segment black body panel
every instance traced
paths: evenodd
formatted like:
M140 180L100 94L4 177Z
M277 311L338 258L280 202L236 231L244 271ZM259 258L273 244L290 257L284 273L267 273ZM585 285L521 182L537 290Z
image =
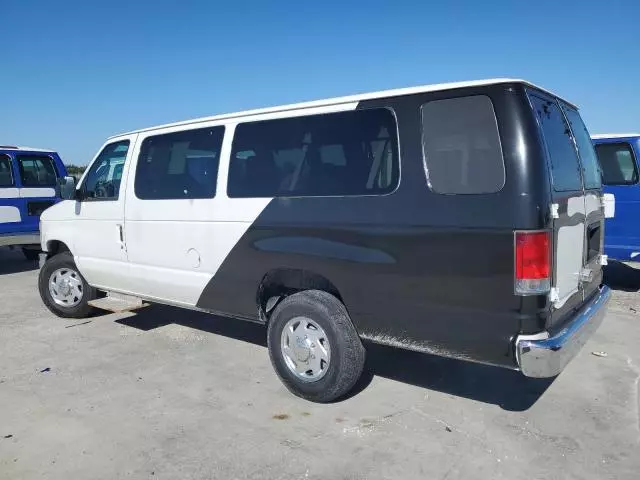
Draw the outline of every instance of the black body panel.
M257 298L261 282L268 272L283 268L310 272L325 278L337 289L351 316L360 335L371 340L428 352L510 367L516 367L512 342L517 334L541 331L546 324L549 308L546 296L522 297L514 295L514 230L549 228L549 178L537 139L537 127L522 85L516 83L469 88L362 102L357 108L388 107L395 112L399 129L401 176L398 190L386 196L321 198L274 198L232 250L200 297L197 307L251 320L259 320ZM498 121L506 171L506 186L497 193L477 195L443 195L432 192L427 185L421 140L420 107L426 101L475 94L488 95L492 100Z

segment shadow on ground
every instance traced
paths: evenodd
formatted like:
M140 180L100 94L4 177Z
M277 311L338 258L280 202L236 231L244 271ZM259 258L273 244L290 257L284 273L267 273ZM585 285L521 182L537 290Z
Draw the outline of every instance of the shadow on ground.
M617 261L609 260L609 264L604 267L604 283L608 285L612 289L632 292L636 292L640 290L640 269L631 266Z
M423 388L499 406L505 410L516 411L527 410L540 398L551 384L553 379L540 380L527 378L515 371L450 359L373 344L367 344L367 364L365 373L350 395L356 395L367 387L375 375ZM152 305L139 311L135 315L116 321L121 324L146 331L173 323L203 331L266 347L266 329L262 325L166 306Z
M12 250L7 247L0 247L0 275L24 272L34 270L38 268L38 261L31 261L27 260L19 249Z

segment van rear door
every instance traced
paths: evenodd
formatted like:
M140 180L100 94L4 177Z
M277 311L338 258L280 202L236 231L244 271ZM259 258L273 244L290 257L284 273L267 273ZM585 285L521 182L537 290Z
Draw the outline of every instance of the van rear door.
M551 183L550 187L552 203L549 207L552 221L553 260L552 289L550 295L553 305L548 328L562 321L565 316L581 305L600 283L602 276L600 262L603 229L602 224L603 218L599 187L592 188L593 166L590 162L589 153L595 156L592 145L589 152L579 129L586 131L578 114L572 107L562 105L552 97L537 91L528 93L535 112L546 151ZM589 189L585 191L583 179L589 177ZM569 122L573 124L579 137L574 137ZM585 160L582 164L577 151L583 151Z
M561 107L570 126L581 167L584 193L585 213L585 230L583 260L583 268L580 280L582 285L584 298L588 299L597 291L601 284L603 277L601 259L604 242L604 225L605 219L602 198L602 173L592 141L588 131L577 110L569 105L561 103Z

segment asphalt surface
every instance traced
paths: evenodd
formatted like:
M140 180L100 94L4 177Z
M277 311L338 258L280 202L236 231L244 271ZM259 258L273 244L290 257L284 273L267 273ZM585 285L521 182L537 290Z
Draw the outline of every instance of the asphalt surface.
M151 306L136 313L105 315L79 321L57 319L42 306L37 290L37 265L6 249L0 249L0 479L285 479L640 479L640 428L638 394L640 371L640 301L638 272L617 266L608 273L609 280L616 276L619 285L603 325L568 368L554 381L531 381L514 372L381 347L370 347L367 373L351 397L328 406L310 403L289 395L272 370L264 344L265 330L260 326L167 307Z

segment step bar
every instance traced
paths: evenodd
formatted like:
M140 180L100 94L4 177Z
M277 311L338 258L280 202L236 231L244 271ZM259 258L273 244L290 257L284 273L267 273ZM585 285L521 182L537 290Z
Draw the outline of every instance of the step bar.
M141 298L134 296L122 294L114 292L108 292L105 297L89 301L88 304L96 308L116 313L121 313L140 309L149 305L149 303L145 303Z

